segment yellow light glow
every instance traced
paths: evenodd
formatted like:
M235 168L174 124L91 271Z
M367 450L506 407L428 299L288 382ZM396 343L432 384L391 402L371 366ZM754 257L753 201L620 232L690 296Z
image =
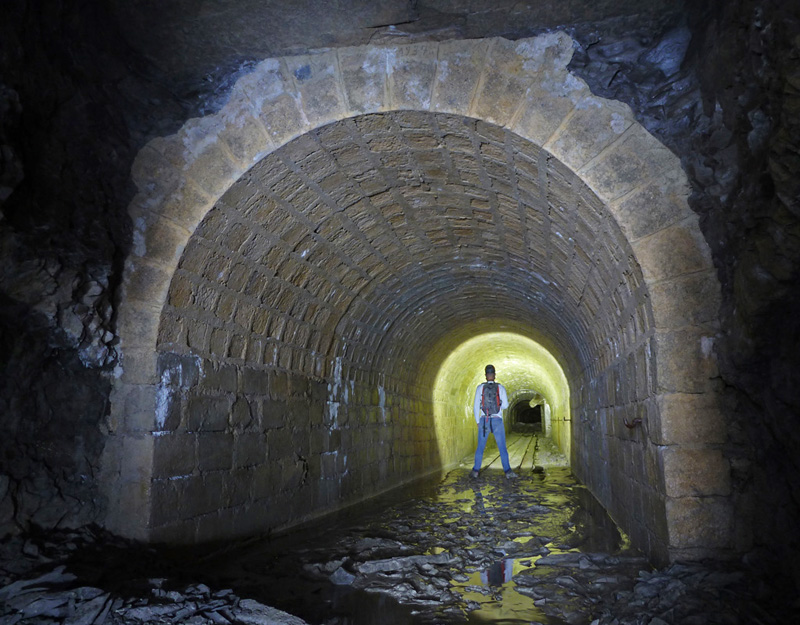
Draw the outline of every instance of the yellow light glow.
M506 387L510 404L518 397L537 392L544 397L551 410L551 436L566 457L570 458L570 396L568 382L561 365L551 353L541 345L529 338L515 332L492 332L478 335L463 342L444 359L435 377L433 394L435 425L440 456L445 462L457 460L459 456L468 453L468 446L472 444L472 433L474 429L473 402L475 389L478 384L485 381L484 368L486 364L494 364L498 380ZM468 431L468 440L463 434Z

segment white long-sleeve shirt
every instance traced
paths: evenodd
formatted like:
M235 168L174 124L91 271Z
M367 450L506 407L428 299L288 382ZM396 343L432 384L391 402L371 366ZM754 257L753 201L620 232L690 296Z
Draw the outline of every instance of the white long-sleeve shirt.
M481 413L481 402L483 390L485 383L482 383L477 386L474 401L474 416L476 423L480 423ZM498 389L501 402L500 411L488 416L498 417L502 418L502 411L508 408L508 402L506 390L503 385L498 383Z

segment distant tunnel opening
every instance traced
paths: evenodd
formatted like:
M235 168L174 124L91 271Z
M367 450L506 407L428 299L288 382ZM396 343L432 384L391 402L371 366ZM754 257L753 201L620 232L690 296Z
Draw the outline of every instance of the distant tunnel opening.
M512 411L511 418L513 424L518 424L534 426L538 426L537 429L541 430L543 419L543 411L541 405L532 406L524 404L517 404Z

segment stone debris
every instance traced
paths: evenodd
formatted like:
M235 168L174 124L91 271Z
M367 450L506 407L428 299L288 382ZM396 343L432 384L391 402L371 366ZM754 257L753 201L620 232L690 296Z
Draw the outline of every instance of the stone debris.
M364 508L356 520L328 522L323 527L259 544L251 542L218 555L164 553L90 529L54 532L41 536L8 538L0 544L0 622L4 625L141 625L153 623L199 625L301 625L307 622L329 625L357 625L381 622L416 623L512 622L569 625L776 625L793 621L779 612L764 576L735 563L677 563L655 571L606 517L601 507L587 509L587 498L566 468L550 468L544 473L527 472L511 484L499 473L485 472L478 484L469 478L467 469L453 472L433 492Z
M586 625L632 625L744 623L782 623L763 616L758 605L763 599L746 582L745 570L730 563L675 564L660 571L652 571L643 555L632 549L599 505L586 510L587 498L567 469L550 467L545 473L529 472L513 485L502 479L502 473L485 472L477 484L466 469L452 473L432 495L383 507L357 524L335 528L313 544L305 543L300 556L303 575L328 583L389 598L412 609L414 623L464 623L474 611L478 622L520 622ZM236 562L251 571L267 555L257 551ZM287 571L298 554L294 549L270 564ZM373 615L374 620L324 620L328 623L365 623L382 621L383 615ZM520 620L510 621L508 609Z
M229 588L214 590L202 583L186 584L177 588L167 588L177 582L166 577L137 578L137 574L149 566L165 566L151 561L154 551L96 531L84 529L51 534L41 548L34 549L19 537L8 538L2 544L0 565L0 623L8 625L139 625L160 623L195 625L307 625L304 620L249 598L241 598ZM82 569L81 555L92 551L108 552L112 571L107 577L100 568L95 574L110 588L83 586L81 576L70 572L70 564L53 564L67 560ZM121 570L129 567L131 576L125 579ZM119 559L123 552L127 552L131 560Z

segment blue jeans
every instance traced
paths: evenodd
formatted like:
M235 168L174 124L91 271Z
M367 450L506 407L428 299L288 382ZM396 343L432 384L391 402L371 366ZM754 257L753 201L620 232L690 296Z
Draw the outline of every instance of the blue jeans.
M478 427L478 439L474 463L473 470L478 471L481 467L484 450L489 434L493 434L499 451L503 468L506 473L510 470L510 464L506 445L504 425L501 417L481 417Z

